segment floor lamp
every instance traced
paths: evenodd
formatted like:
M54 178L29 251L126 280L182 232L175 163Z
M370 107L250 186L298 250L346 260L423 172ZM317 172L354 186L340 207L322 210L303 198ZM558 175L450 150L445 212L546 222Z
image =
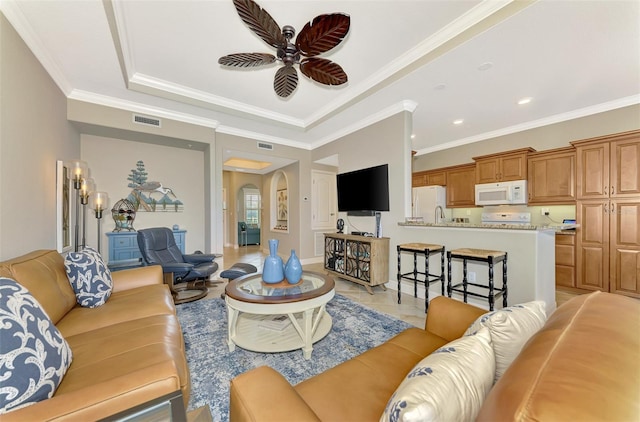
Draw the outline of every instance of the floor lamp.
M74 243L75 252L79 251L80 242L79 235L80 237L79 218L80 213L81 193L80 194L83 178L87 176L88 172L88 167L85 161L79 160L75 160L70 163L70 166L73 186L76 191L75 222L75 245Z
M81 244L83 250L86 246L86 207L88 203L89 196L95 189L95 184L92 178L84 177L82 180L79 194L80 200L82 207L81 214L82 212L82 240Z
M95 213L95 216L97 220L97 250L101 255L101 221L103 210L107 208L109 199L107 192L94 192L92 195L92 207Z

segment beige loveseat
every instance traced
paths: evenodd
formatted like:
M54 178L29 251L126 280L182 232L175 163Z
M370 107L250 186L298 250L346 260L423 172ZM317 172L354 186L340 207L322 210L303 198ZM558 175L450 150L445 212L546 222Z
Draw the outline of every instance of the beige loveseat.
M57 251L41 250L0 263L0 276L12 278L29 290L42 306L68 343L73 353L72 363L52 398L0 415L2 421L76 420L85 421L101 419L173 392L181 391L185 406L189 399L190 382L181 329L175 313L175 306L168 288L163 282L162 269L156 266L113 272L113 291L106 303L96 308L84 308L77 305L75 295L66 275L63 258Z
M584 421L591 420L640 421L640 300L607 293L596 292L574 298L557 309L548 319L546 323L528 342L503 375L491 389L478 414L478 421ZM236 377L231 384L230 421L379 421L390 398L413 366L435 350L461 336L473 321L485 311L452 299L437 297L430 303L425 329L410 328L381 345L293 387L277 372L267 367L260 367Z

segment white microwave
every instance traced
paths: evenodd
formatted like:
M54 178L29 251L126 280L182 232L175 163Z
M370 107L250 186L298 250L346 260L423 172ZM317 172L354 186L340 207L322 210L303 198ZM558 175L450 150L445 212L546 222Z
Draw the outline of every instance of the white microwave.
M479 184L475 185L475 203L477 206L511 204L527 204L527 180L516 180L518 181L499 182L493 183Z

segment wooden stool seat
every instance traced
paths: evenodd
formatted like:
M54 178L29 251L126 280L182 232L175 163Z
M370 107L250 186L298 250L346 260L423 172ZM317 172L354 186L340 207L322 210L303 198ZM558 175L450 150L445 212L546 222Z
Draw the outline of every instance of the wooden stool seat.
M471 257L488 259L490 257L497 258L506 255L506 252L502 251L487 250L483 249L465 248L460 248L451 250L451 255L462 256L466 256Z
M435 250L442 249L444 246L436 244L420 243L408 243L402 244L397 246L404 251L410 251L423 252L427 249L431 250Z
M429 284L440 281L443 296L445 293L444 260L445 256L445 249L444 245L423 243L406 243L397 246L398 260L397 274L398 288L398 304L401 304L401 281L404 279L413 281L414 285L414 297L417 297L417 284L420 282L425 284L425 313L428 309L429 289ZM401 256L402 252L408 252L413 254L413 270L402 274L401 265ZM440 260L440 274L434 274L430 273L429 264L429 258L431 254L436 254L441 253ZM424 257L424 272L418 270L418 262L417 258L419 254Z
M507 252L472 248L459 248L447 252L447 271L448 279L447 288L448 296L451 297L453 292L462 293L465 304L469 295L481 298L488 299L490 311L494 310L495 299L501 295L503 299L503 307L507 307L507 297L508 293L507 284ZM488 285L469 282L467 275L467 261L473 261L487 263L489 275ZM463 277L462 282L452 285L452 259L461 259L463 263ZM502 287L497 289L494 285L494 264L502 262ZM484 295L477 293L468 291L469 285L481 288L488 289L488 294Z

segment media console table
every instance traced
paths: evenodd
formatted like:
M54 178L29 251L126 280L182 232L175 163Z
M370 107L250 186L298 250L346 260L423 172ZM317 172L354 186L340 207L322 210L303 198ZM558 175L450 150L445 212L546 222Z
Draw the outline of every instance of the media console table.
M385 284L389 281L389 238L384 237L380 238L336 233L325 233L324 266L328 273L351 281L364 286L370 294L373 294L372 286L379 286L386 290Z

